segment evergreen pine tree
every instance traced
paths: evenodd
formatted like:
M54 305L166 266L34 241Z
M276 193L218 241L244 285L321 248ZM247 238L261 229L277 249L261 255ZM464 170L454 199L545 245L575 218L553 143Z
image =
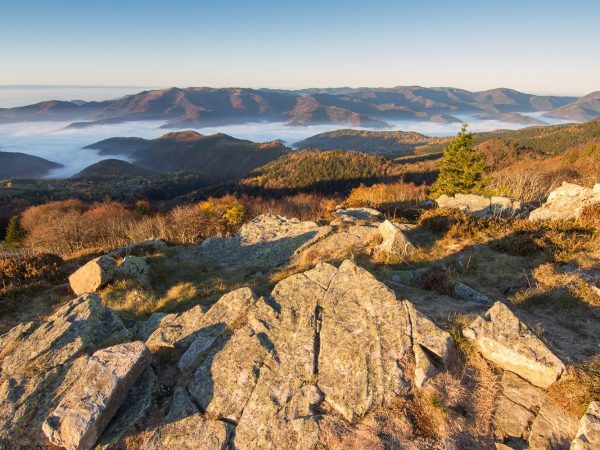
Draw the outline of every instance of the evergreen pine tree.
M444 194L451 196L458 193L477 193L482 191L485 185L485 181L484 174L486 167L483 154L474 148L475 138L473 134L467 131L467 126L465 123L461 130L444 151L439 176L431 188L431 193L434 198Z
M25 231L20 223L19 216L13 216L9 221L8 226L7 224L6 234L4 242L5 246L9 248L13 248L20 247L25 237Z

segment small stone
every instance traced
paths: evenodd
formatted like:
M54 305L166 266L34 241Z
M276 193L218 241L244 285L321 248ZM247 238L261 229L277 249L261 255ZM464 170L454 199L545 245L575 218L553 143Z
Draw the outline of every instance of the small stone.
M463 283L459 282L454 285L454 294L456 297L466 301L477 303L488 306L492 305L493 302L492 299Z
M405 257L413 253L416 249L405 234L399 227L387 220L386 220L379 225L378 230L384 241L376 247L378 251L388 256Z

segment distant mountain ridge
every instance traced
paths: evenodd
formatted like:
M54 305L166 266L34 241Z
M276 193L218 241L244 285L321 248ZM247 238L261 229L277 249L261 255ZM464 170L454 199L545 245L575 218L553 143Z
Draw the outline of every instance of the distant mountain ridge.
M70 126L79 128L91 125L141 120L163 120L166 128L202 127L249 122L285 122L292 125L334 124L367 127L384 127L393 120L454 121L456 114L473 114L496 120L503 114L541 112L550 111L550 115L571 120L600 117L600 110L594 93L584 97L539 96L502 88L478 92L446 87L430 88L414 86L389 88L340 88L293 90L197 87L150 90L108 101L94 102L49 101L21 107L0 109L0 123L49 120L57 120L73 122Z

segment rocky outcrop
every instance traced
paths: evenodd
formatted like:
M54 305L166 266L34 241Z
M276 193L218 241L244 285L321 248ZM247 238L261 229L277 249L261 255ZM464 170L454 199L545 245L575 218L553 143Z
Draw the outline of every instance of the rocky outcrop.
M584 207L596 203L600 203L600 184L596 184L593 188L588 188L574 184L563 182L562 186L551 192L546 201L542 206L532 211L529 216L530 220L563 220L574 219L579 217Z
M513 372L535 385L545 389L554 383L560 376L565 368L564 364L530 331L526 325L522 322L501 302L496 302L483 316L479 317L463 330L464 336L473 342L484 357L500 367Z
M127 245L127 246L120 247L114 250L107 255L116 258L123 258L132 255L138 256L145 253L152 252L156 252L163 249L167 247L167 245L164 241L157 239L148 239L143 241Z
M380 253L389 257L397 257L402 258L407 256L414 252L416 248L403 231L399 225L394 224L387 220L386 220L379 225L378 230L384 241L375 248L380 252Z
M227 268L241 268L270 269L281 265L305 247L327 235L332 229L327 226L319 226L313 222L304 222L270 214L264 214L243 225L238 234L234 236L225 238L210 238L204 241L196 253L195 258L207 258Z
M591 450L600 448L600 403L597 401L593 401L589 406L586 412L582 417L579 423L575 438L571 444L570 450Z
M149 363L149 351L143 343L138 341L114 346L98 351L91 356L83 373L76 383L67 393L56 408L48 417L43 425L43 431L52 443L70 450L91 449L123 402L129 389Z
M116 267L116 259L106 255L93 259L80 268L69 277L69 281L71 288L76 295L80 295L93 292L104 286L112 280Z
M495 196L491 197L487 197L471 194L457 194L452 197L443 194L436 201L438 207L443 208L459 209L467 214L478 217L503 216L512 216L518 214L523 210L520 201L514 201L506 197L501 197Z
M87 294L76 299L61 308L44 323L38 327L31 324L20 325L2 338L2 356L0 378L0 442L13 445L20 443L31 445L44 443L41 424L75 382L81 377L84 372L89 356L99 349L131 339L130 334L123 324L111 310L101 305L99 297L94 294Z
M229 332L225 334L223 327L211 328L208 334L222 333L210 341L199 336L187 352L199 355L197 347L202 349L202 354L194 358L198 365L186 389L207 415L236 423L235 448L314 448L323 438L317 406L324 400L350 422L355 422L370 411L409 389L411 374L404 372L405 357L411 353L413 333L407 307L388 289L367 272L346 260L339 268L323 263L308 271L288 278L278 283L270 296L251 303L244 322L228 326ZM185 368L194 367L185 353L178 364Z

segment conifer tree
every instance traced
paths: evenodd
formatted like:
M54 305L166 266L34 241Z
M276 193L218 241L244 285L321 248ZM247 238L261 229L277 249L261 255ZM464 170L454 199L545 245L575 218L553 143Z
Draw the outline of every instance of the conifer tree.
M474 148L475 138L473 134L467 131L467 126L465 123L461 130L444 151L439 174L437 179L431 188L431 194L435 198L443 194L451 196L458 193L466 194L469 193L478 193L482 191L485 185L484 173L486 169L484 157L482 153Z
M25 237L25 231L20 223L19 216L13 216L9 221L8 226L7 224L6 234L4 242L5 246L9 248L13 248L20 247Z

